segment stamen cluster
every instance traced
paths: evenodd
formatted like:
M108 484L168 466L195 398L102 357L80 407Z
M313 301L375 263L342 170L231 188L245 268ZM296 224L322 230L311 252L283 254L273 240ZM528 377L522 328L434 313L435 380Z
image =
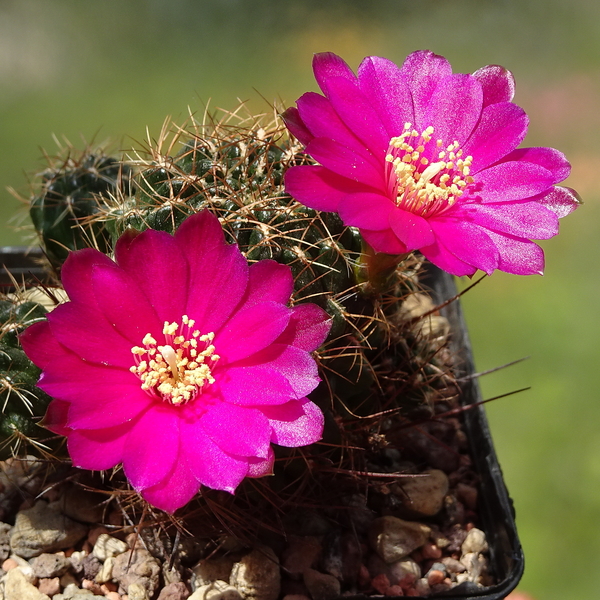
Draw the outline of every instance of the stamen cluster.
M212 332L203 335L199 330L194 330L195 321L183 314L182 324L165 322L162 332L167 344L158 346L156 340L150 333L146 334L142 342L143 346L135 346L131 349L136 364L129 369L142 380L141 388L151 394L158 395L173 405L185 404L201 393L205 387L215 382L211 369L219 358L212 343L216 334Z
M403 132L400 136L391 138L385 160L393 165L392 183L395 185L396 205L421 216L429 216L440 212L451 206L463 195L465 190L473 181L470 170L473 158L469 156L463 159L463 152L456 141L444 148L442 139L435 140L436 149L429 147L434 131L433 127L427 127L421 134L413 128L411 123L405 123Z

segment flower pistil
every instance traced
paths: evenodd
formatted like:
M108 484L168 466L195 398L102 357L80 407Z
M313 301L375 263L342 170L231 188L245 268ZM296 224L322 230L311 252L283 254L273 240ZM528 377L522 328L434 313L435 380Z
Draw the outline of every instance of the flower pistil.
M181 323L165 321L162 333L167 343L161 346L149 332L142 340L143 346L134 346L131 350L136 364L130 367L130 371L138 376L142 383L141 388L150 394L158 396L173 405L185 404L200 394L206 386L216 382L211 372L220 357L215 352L215 347L212 343L215 336L214 332L203 334L198 330L194 330L195 321L184 314Z
M464 193L466 188L474 181L469 172L473 159L470 155L462 159L463 153L456 141L444 148L442 139L435 140L435 149L431 144L434 131L432 126L428 127L420 134L413 128L411 123L405 123L403 132L400 136L391 138L385 160L394 168L389 171L389 179L395 199L396 205L403 209L425 217L442 212L453 205Z

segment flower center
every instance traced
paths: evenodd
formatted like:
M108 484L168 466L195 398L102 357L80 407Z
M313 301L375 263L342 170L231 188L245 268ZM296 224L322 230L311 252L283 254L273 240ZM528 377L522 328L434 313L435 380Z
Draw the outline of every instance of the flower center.
M211 370L220 357L215 352L215 348L212 344L215 334L212 332L202 335L199 330L193 330L195 322L186 315L182 316L182 324L165 322L163 328L166 344L159 346L153 336L149 333L145 335L141 346L135 346L131 349L136 364L129 369L138 376L142 383L141 388L150 394L176 405L185 404L203 392L206 387L215 381Z
M466 188L474 181L469 174L473 156L462 158L463 154L456 140L444 149L442 140L432 141L433 127L428 127L420 134L413 128L411 123L405 123L403 132L400 136L391 138L386 159L391 168L389 174L396 205L403 209L425 217L441 212L452 206L464 193Z

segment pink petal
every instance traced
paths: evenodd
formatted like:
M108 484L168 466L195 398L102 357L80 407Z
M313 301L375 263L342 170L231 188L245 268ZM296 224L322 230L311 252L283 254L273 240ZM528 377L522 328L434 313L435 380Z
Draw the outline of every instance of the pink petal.
M364 59L359 67L358 72L359 85L361 90L376 111L387 130L388 138L400 135L406 122L414 123L414 118L411 94L400 68L391 61L380 57L372 56Z
M275 456L272 448L269 448L269 457L266 459L262 459L252 458L248 460L248 470L247 477L252 478L258 478L271 475L273 474Z
M384 156L389 145L390 137L379 116L361 90L357 87L356 83L342 77L336 77L328 79L328 97L335 111L351 132L362 141L375 157Z
M461 209L475 223L489 229L518 237L532 239L548 239L558 234L558 218L556 214L535 200L531 202L469 205L464 205Z
M421 247L420 251L428 260L443 270L451 274L458 276L472 276L478 268L463 261L458 258L444 246L442 242L438 239L435 244L422 249Z
M135 421L128 436L124 451L123 464L124 472L134 488L138 491L160 483L169 473L180 454L180 443L179 420L177 412L179 407L155 404Z
M333 77L343 77L351 81L356 81L356 77L352 70L342 58L330 52L316 53L313 58L313 69L316 81L323 92L327 95L328 80Z
M504 102L511 102L514 96L515 88L514 78L511 72L503 67L498 65L488 65L474 72L473 75L481 84L483 91L483 99L484 107L495 103Z
M512 274L524 275L537 274L543 275L544 267L544 254L542 249L532 241L515 238L488 230L487 234L498 249L500 255L499 258L498 269Z
M411 92L415 116L412 124L418 126L424 123L425 113L439 81L452 74L451 64L443 57L428 51L416 51L407 57L401 69L402 74ZM423 129L429 125L425 124Z
M272 368L264 367L260 366L252 366L226 369L223 373L219 373L218 382L218 389L226 401L241 406L254 406L266 404L280 404L286 402L295 397L294 391L285 376Z
M165 321L180 321L185 309L188 289L188 265L184 254L177 241L170 235L164 232L151 230L146 230L130 242L127 252L119 252L119 266L130 275L132 279L149 300L156 313L161 324Z
M268 458L270 430L268 421L261 411L254 408L247 408L224 402L209 407L207 411L202 417L199 423L205 432L224 452L240 457L248 456L262 458Z
M52 432L66 437L71 431L66 425L68 411L70 403L55 399L51 401L47 408L46 413L43 419L39 424Z
M113 328L108 323L102 314L86 306L69 302L58 306L47 316L52 336L61 344L83 359L95 363L120 367L127 369L133 364L131 350L132 345Z
M186 449L185 460L195 477L204 485L213 489L227 491L232 494L247 474L249 466L247 459L233 456L223 451L205 432L197 423L187 423L182 420L182 444ZM271 451L269 447L268 457Z
M328 313L316 305L311 303L300 304L292 308L292 315L287 327L281 335L276 341L277 344L281 344L293 346L306 351L311 352L319 348L327 337L332 325L332 320Z
M555 213L560 218L568 215L581 205L582 201L577 192L570 188L559 186L555 186L546 194L541 197L537 197L536 201L542 204Z
M507 161L520 161L533 163L550 171L553 175L552 184L557 183L565 179L569 176L571 169L570 165L563 153L553 148L541 147L536 147L532 148L520 148L515 150L504 159Z
M434 126L433 139L440 139L446 144L450 144L456 141L461 145L468 139L480 119L482 111L483 94L480 83L470 75L456 74L440 80L433 94L432 94L419 131L423 130L428 126Z
M377 165L378 161L361 140L357 138L357 132L352 129L349 124L344 123L341 118L342 114L338 114L330 100L316 93L308 92L299 98L297 102L299 113L305 125L312 135L312 138L319 137L329 138L351 150L368 162ZM340 81L345 82L358 93L357 87L342 79ZM387 148L388 139L384 146Z
M463 147L464 154L473 156L471 172L475 173L485 168L504 157L515 149L523 140L527 132L528 120L526 113L519 107L510 103L497 103L487 107L482 111L481 119L470 138Z
M408 252L409 251L433 244L435 240L431 227L426 219L422 217L405 210L397 209L390 213L389 221L393 231L404 244Z
M103 253L91 248L86 248L69 254L61 270L61 279L63 286L71 301L80 302L91 307L97 307L96 299L91 282L91 277L94 265L102 265L108 268L116 268L115 263Z
M101 471L112 468L123 461L125 443L130 424L117 427L92 431L80 430L70 432L67 441L67 447L74 466L85 469Z
M304 205L317 210L332 212L337 210L340 200L350 193L370 191L368 187L355 181L339 175L322 166L301 165L290 168L284 175L286 192Z
M308 394L315 389L320 381L316 362L309 352L295 347L275 343L262 352L258 353L240 364L249 367L253 365L270 368L285 376L294 391L287 398L300 398Z
M385 190L383 157L381 168L377 168L363 157L329 138L315 138L306 148L306 152L325 167L338 174L349 179L380 190Z
M274 341L285 329L291 317L291 309L275 302L261 302L243 308L237 312L217 334L214 340L217 354L226 359L229 364L247 357L263 349Z
M155 485L144 489L140 492L142 497L148 502L154 506L164 511L172 514L179 508L188 503L196 494L200 488L200 484L188 466L185 461L178 461L174 464L170 473L159 483Z
M107 320L118 333L134 345L139 345L147 333L151 333L156 337L162 330L163 322L159 320L155 311L148 299L131 276L121 269L112 268L97 264L92 270L92 282L99 309ZM137 239L143 238L141 234Z
M188 302L186 313L189 317L196 320L196 326L202 329L202 333L216 332L229 317L244 295L248 279L248 264L236 245L229 245L225 242L223 230L217 218L206 210L186 219L175 232L175 237L187 259L189 267L189 283Z
M301 118L298 109L294 107L291 107L287 109L280 115L289 130L302 144L306 145L315 137L309 132Z
M29 326L19 337L19 342L23 350L34 364L42 369L56 357L69 351L56 340L51 331L48 321L40 321Z
M407 252L407 247L403 242L399 240L395 233L390 228L382 231L361 230L361 234L365 242L371 246L375 251L390 254L403 254Z
M297 447L309 445L321 439L324 425L324 416L320 409L313 403L306 398L299 400L294 400L282 405L262 408L263 412L268 419L272 429L271 442L287 447Z
M456 221L448 219L434 219L429 222L436 236L446 248L460 260L472 265L484 271L489 275L498 267L498 251L494 243L482 228L466 221Z
M243 301L243 306L251 306L259 302L270 301L285 304L289 301L294 288L294 282L290 267L279 263L273 260L262 260L249 266L249 276L245 299Z
M553 185L554 177L550 171L542 167L529 162L520 162L511 161L497 164L481 171L476 175L477 193L485 203L502 202L527 199L547 190Z
M341 202L338 209L340 217L346 225L378 231L389 228L390 224L389 219L395 208L394 203L386 196L379 194L364 192L347 195Z

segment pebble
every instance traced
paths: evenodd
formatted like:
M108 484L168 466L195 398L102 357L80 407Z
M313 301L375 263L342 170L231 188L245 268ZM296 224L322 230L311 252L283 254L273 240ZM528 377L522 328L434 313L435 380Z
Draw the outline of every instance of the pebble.
M385 592L385 596L391 597L404 596L404 591L402 587L398 585L393 585L388 588Z
M369 530L369 539L371 546L386 563L395 562L405 557L425 543L430 532L430 528L420 523L406 521L392 516L385 516L374 520Z
M10 537L10 544L13 553L24 558L31 558L44 553L68 548L74 545L87 534L87 528L83 525L74 521L54 510L50 509L45 501L39 500L33 507L19 512L16 516L15 524Z
M399 582L405 578L408 575L414 576L415 580L421 578L421 568L417 562L410 558L407 558L391 564L387 567L391 576L390 580L394 583Z
M138 583L133 583L128 586L128 600L150 600L146 589L144 586Z
M4 587L4 598L7 600L50 600L49 596L42 592L30 582L20 569L14 567L3 577Z
M6 523L0 522L0 561L7 559L10 555L11 551L10 546L10 535L12 530L12 526Z
M461 482L456 485L456 493L459 500L464 504L471 510L476 510L477 506L478 496L478 491L476 487L468 485Z
M267 547L253 549L239 561L234 564L230 576L229 583L238 589L243 598L251 600L278 600L281 586L281 580L279 564L279 560L272 549Z
M322 549L318 538L314 536L307 536L301 537L295 536L292 537L288 546L284 551L282 557L282 567L290 577L297 579L301 579L304 572L309 568L313 567L319 558Z
M186 585L182 582L175 582L167 585L161 590L157 600L186 600L189 598L190 594Z
M419 517L423 516L428 517L436 515L442 508L444 504L444 499L448 492L449 484L447 475L442 471L438 469L431 469L426 471L421 475L415 477L403 479L401 483L393 487L398 490L395 494L400 500L402 505L411 516Z
M242 596L236 588L225 581L219 580L201 586L186 600L242 600Z
M92 553L98 560L103 561L110 557L114 557L127 551L129 547L127 543L117 538L111 536L106 533L100 533L94 545Z
M488 545L486 539L485 533L479 529L474 527L468 532L464 541L461 546L461 551L463 555L470 553L478 553L488 551Z
M65 490L61 490L60 498L55 502L50 505L54 509L79 522L94 524L102 521L104 510L103 503L105 499L102 495L85 490L78 486L68 485Z
M1 568L6 572L7 572L17 567L18 563L12 558L9 558L3 561Z
M192 568L192 589L194 590L201 586L203 586L218 580L229 581L232 568L235 561L231 556L226 556L203 560Z
M427 580L428 584L432 587L443 582L445 578L445 573L437 569L433 569L428 572L427 576Z
M442 552L440 548L436 545L432 543L428 542L422 546L421 551L423 558L428 559L439 560L442 556Z
M385 573L381 573L372 578L370 583L372 588L376 590L379 594L385 594L387 590L391 587L390 581Z
M59 593L61 588L60 584L60 580L57 576L53 578L43 578L39 580L38 584L38 588L41 594L45 594L51 597Z
M44 553L34 558L30 561L35 576L39 578L50 578L59 577L66 573L71 563L64 555L59 553L53 554Z
M444 565L448 573L461 573L465 571L466 567L459 561L451 557L445 557L440 560Z
M307 569L304 573L304 582L308 590L312 600L332 600L340 595L341 591L341 586L339 580L333 576L328 574L322 573L313 569Z
M135 548L137 549L120 554L113 558L108 558L107 561L114 560L114 565L112 573L112 577L120 584L120 588L125 594L132 584L138 584L144 587L149 597L153 596L158 587L160 574L161 570L158 562L148 551L143 548Z
M110 557L105 560L105 563L101 563L99 569L93 578L97 583L101 584L105 583L109 581L113 578L113 574L115 559L114 557Z

